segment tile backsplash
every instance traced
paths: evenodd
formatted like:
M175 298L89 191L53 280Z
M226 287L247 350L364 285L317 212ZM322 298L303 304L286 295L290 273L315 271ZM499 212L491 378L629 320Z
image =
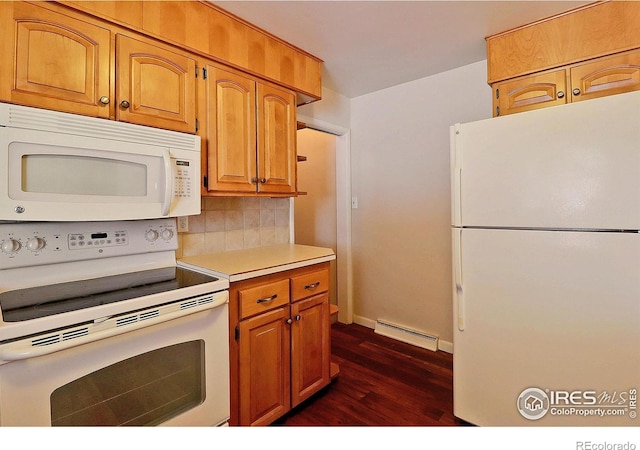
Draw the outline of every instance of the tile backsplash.
M203 198L201 214L197 216L188 216L188 232L178 233L179 248L176 253L178 257L190 256L264 246L281 243L288 243L290 239L290 198L245 197L217 197L213 198Z

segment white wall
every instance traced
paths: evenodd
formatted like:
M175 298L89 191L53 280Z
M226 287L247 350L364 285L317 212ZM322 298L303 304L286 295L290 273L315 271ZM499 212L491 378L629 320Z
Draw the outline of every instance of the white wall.
M322 100L305 105L297 108L297 114L314 118L332 125L348 129L350 122L350 99L329 89L322 87Z
M455 123L482 119L491 117L491 90L486 82L486 60L443 73L352 99L350 107L352 195L358 197L358 208L352 211L353 280L354 286L354 321L371 326L376 319L382 319L439 336L444 349L450 350L452 338L449 148L449 126Z

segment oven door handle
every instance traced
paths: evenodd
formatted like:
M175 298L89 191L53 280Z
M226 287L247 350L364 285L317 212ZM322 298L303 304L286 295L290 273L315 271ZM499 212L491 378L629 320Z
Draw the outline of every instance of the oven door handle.
M7 348L0 350L0 361L8 362L28 359L46 355L115 336L124 334L154 325L212 309L228 303L229 296L227 291L222 291L214 294L211 302L181 310L169 312L151 318L121 326L116 325L118 318L112 318L99 322L94 322L95 326L91 332L74 338L43 346L33 346L31 338L7 344Z

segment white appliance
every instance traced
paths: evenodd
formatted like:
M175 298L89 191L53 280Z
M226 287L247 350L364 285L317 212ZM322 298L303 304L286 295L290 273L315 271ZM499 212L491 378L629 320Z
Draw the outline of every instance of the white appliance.
M464 124L451 126L451 144L454 298L454 414L465 421L483 426L638 426L638 393L640 378L640 91Z
M177 233L175 218L137 221L105 222L32 222L0 224L0 426L141 425L210 426L227 424L230 412L228 321L228 281L176 266Z
M0 103L0 181L0 221L73 221L126 220L195 215L200 214L200 136L125 123L3 103Z

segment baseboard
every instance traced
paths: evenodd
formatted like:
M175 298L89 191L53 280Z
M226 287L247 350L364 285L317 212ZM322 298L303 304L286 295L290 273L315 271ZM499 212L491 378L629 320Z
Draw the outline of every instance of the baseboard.
M376 321L365 317L356 315L354 313L353 318L353 322L359 325L375 330ZM444 341L439 338L438 345L438 349L447 353L453 354L453 343L448 341Z

